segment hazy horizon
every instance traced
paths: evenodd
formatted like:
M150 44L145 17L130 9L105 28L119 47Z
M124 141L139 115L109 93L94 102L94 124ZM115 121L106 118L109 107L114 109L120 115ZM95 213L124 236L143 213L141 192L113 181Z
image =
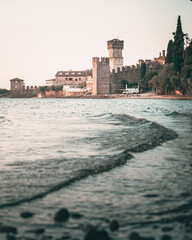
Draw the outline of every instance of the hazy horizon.
M168 41L172 38L172 34L176 29L178 15L180 15L184 34L188 33L190 38L192 38L192 19L191 15L192 9L192 2L189 0L164 0L160 1L148 0L144 1L140 0L135 1L125 0L116 1L112 0L98 1L92 1L84 0L80 1L74 0L69 1L61 0L0 0L0 26L2 36L0 40L0 88L10 88L9 83L10 79L17 77L25 80L25 85L41 85L45 84L45 80L54 78L56 72L62 70L83 70L92 68L92 57L108 57L107 41L117 37L124 41L124 48L123 53L124 61L124 65L132 65L137 63L138 59L152 59L159 56L159 52L167 48Z

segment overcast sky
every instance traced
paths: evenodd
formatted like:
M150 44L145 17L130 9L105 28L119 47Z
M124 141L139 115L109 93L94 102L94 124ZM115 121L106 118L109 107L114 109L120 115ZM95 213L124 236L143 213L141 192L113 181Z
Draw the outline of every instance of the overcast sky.
M124 61L124 65L132 65L137 63L138 59L152 59L158 56L160 51L167 48L168 41L172 38L172 32L176 30L176 26L178 15L181 15L181 19L184 33L188 33L192 39L192 1L188 0L0 0L0 88L5 88L9 89L9 80L16 77L20 78L25 80L25 85L41 85L45 84L45 80L53 78L58 70L83 70L92 68L92 57L104 57L108 56L107 47L107 41L117 37L118 36L120 40L124 40L124 48L123 53Z

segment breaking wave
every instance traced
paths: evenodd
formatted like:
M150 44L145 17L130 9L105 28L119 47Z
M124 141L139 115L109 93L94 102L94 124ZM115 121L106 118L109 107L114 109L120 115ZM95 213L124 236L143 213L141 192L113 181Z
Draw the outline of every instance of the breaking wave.
M88 145L89 149L93 149L96 154L85 157L83 156L75 158L51 159L38 161L27 164L20 162L20 164L15 163L15 166L5 174L5 177L1 174L0 180L3 185L2 193L0 199L0 208L11 206L41 198L70 184L92 175L98 174L107 171L124 164L133 157L132 153L137 152L142 152L153 148L166 141L175 139L178 136L177 133L158 124L144 119L140 119L124 114L102 114L90 120L90 124L101 123L107 127L97 132L96 136L91 137L88 135L79 140L82 144ZM12 179L8 181L5 179L9 175ZM15 181L14 187L10 184ZM66 149L70 146L62 146ZM10 188L11 192L12 196L10 196Z
M192 118L192 112L186 112L184 113L175 111L167 114L166 115L166 116L177 117L187 117Z

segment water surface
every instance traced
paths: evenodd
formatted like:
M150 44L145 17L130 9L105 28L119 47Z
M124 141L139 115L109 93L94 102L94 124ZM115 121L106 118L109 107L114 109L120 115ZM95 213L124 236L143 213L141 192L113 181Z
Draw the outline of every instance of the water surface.
M168 234L175 239L190 239L192 224L192 213L191 209L192 201L192 134L192 104L191 100L127 99L0 99L0 214L0 222L18 226L21 232L31 227L44 226L49 234L60 237L61 232L54 226L53 215L61 206L80 213L84 216L82 220L70 220L65 226L66 230L74 237L81 239L84 235L81 226L87 222L107 229L114 239L126 239L130 232L135 231L146 237L152 236L159 240L163 235ZM107 222L111 219L117 219L120 223L121 228L118 232L110 233ZM33 211L36 215L26 222L19 217L19 213L27 209Z

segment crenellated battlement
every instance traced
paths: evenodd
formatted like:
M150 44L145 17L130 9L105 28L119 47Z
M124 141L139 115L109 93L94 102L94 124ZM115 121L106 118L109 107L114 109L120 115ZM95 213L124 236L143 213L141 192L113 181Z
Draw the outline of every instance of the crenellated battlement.
M93 57L92 60L93 63L97 63L98 65L101 64L105 64L109 65L109 58L105 57L100 57L102 58L97 57Z
M116 72L114 68L112 71L112 74L116 74L119 73L117 74L121 73L130 72L131 73L136 71L137 73L139 69L140 71L140 65L138 64L130 66L125 66L121 68L123 69L117 68Z
M36 86L27 86L23 88L25 89L23 90L36 90L40 88Z
M122 41L118 39L115 39L107 41L107 48L110 49L123 49L124 45L124 41Z

